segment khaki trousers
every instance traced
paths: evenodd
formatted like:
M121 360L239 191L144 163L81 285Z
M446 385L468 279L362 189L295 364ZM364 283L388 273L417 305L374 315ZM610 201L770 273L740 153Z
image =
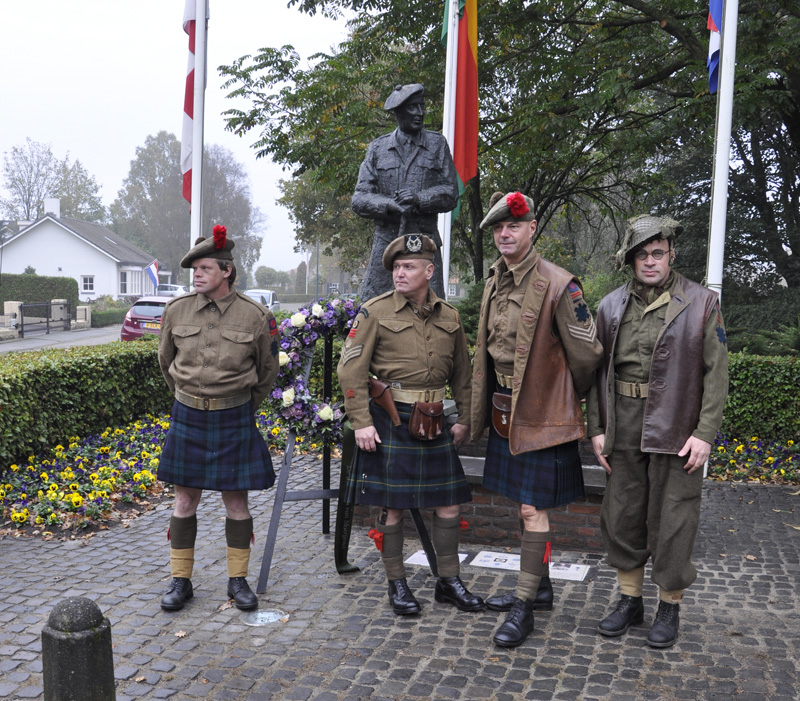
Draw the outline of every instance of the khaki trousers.
M608 479L601 511L601 530L608 555L607 563L618 570L629 571L643 566L652 557L652 580L664 590L686 589L696 578L697 572L690 559L699 525L703 470L699 469L690 475L683 468L688 459L674 454L643 453L640 448L645 400L615 395L615 418L616 432L613 449L608 459L613 472Z

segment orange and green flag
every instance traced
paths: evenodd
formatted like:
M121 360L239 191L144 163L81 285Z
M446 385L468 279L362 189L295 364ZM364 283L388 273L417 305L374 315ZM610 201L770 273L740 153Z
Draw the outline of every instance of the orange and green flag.
M477 0L459 0L458 49L455 65L457 73L456 78L456 94L454 114L454 136L452 151L455 166L460 180L459 189L463 193L464 184L477 175L478 171L478 83L477 60ZM449 21L450 2L446 2L442 36L442 42L446 44Z

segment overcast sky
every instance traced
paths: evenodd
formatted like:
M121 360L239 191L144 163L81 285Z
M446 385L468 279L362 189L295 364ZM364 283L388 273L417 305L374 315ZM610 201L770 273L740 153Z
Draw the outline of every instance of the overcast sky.
M51 145L55 157L79 160L100 185L103 201L108 206L116 197L139 145L143 146L146 137L164 129L181 138L183 100L189 37L181 30L185 0L138 0L129 4L112 0L0 0L0 104L0 155L25 142L25 138ZM268 217L260 263L283 271L296 267L304 256L292 252L294 240L286 210L276 204L278 179L290 175L262 158L257 163L251 146L256 134L241 139L225 131L221 113L234 103L224 98L217 67L266 46L294 45L304 60L316 51L326 51L345 38L345 21L333 22L318 15L312 18L286 7L287 0L210 0L205 135L206 144L218 144L230 149L249 174L254 204Z

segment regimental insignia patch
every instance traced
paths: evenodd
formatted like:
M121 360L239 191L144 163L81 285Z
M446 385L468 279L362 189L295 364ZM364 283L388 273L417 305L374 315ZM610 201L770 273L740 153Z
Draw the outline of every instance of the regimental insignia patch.
M348 338L355 338L359 322L357 318L353 323L353 324L348 334Z
M279 353L279 347L278 342L277 340L273 340L271 346L271 354L276 357Z
M568 291L570 296L573 300L577 298L582 297L582 293L580 288L573 280L568 285Z
M278 334L279 330L275 318L271 317L269 321L269 330L270 336L274 336Z
M355 398L355 391L352 389L347 389L346 392L346 398L351 399Z

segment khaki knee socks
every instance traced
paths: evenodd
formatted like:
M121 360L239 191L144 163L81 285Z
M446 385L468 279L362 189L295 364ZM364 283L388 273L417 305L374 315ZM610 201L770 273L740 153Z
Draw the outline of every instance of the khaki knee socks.
M378 523L376 527L379 532L383 534L383 542L382 559L388 580L391 581L405 578L406 576L403 560L403 543L404 537L402 520L400 523L392 525Z
M250 546L253 533L253 519L249 518L241 520L226 518L225 529L227 548L227 564L229 577L247 577L250 554Z
M197 529L197 520L196 515L185 517L177 517L173 515L170 520L168 536L170 543L170 563L172 576L182 578L190 579L192 575L194 559L194 551Z
M460 534L460 516L449 518L440 518L435 512L433 516L432 540L437 557L438 565L438 572L440 577L455 577L460 575L460 563L458 553Z
M550 544L550 532L523 531L521 547L520 572L515 594L516 597L524 601L534 601L541 578L549 574Z

